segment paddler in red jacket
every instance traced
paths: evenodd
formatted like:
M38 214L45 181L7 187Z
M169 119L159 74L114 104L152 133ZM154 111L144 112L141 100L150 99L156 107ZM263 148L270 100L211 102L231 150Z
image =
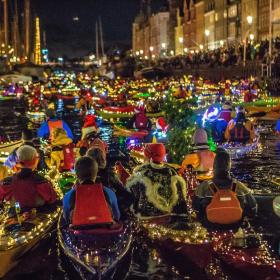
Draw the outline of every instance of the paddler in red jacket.
M20 164L21 168L20 172L17 173L10 177L5 178L0 184L0 202L5 201L9 201L13 203L18 202L21 209L27 209L34 208L42 206L46 204L51 204L57 201L57 196L52 186L52 184L43 177L35 172L39 158L36 149L32 147L27 145L22 145L17 151L18 164Z

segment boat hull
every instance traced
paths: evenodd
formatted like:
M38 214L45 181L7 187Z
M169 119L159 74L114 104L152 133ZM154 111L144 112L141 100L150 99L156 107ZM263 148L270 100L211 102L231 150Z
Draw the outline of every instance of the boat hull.
M63 219L61 215L58 225L58 237L60 245L65 255L70 259L74 266L81 276L85 275L89 275L94 278L101 279L109 276L116 270L118 265L119 265L130 250L132 239L132 233L130 224L124 224L121 228L113 230L104 229L88 230L83 230L83 231L68 229L70 228L64 226Z

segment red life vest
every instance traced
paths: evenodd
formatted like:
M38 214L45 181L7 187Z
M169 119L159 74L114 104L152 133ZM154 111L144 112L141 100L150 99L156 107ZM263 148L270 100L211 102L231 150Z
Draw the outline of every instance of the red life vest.
M74 168L75 161L74 144L72 143L63 147L63 154L64 158L62 168L62 170L70 170Z
M201 171L205 172L211 170L213 170L215 155L212 151L206 150L200 150L202 151L198 151L197 153L200 160L199 168L198 166L196 169L197 171Z
M76 194L75 205L72 222L72 226L78 226L93 225L91 226L102 224L113 224L113 219L111 211L106 200L102 184L84 184L86 185L81 185L76 188Z
M231 111L229 110L222 110L220 114L219 118L223 119L227 122L229 122L231 119Z
M62 120L57 120L53 121L52 120L48 121L49 132L49 136L50 140L53 140L53 134L55 129L58 128L63 128L63 124Z
M135 128L140 129L145 129L147 128L148 120L148 119L145 113L143 112L141 112L136 115L135 124Z

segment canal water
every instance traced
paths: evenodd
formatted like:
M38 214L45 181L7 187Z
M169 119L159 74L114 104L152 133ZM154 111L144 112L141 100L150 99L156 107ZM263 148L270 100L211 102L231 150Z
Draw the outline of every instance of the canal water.
M280 192L280 188L270 182L270 177L274 176L280 177L279 161L280 159L280 137L275 136L271 133L266 133L261 136L261 144L258 150L244 158L233 161L232 174L241 181L245 183L253 190L257 192L256 197L260 205L260 214L254 223L256 230L262 232L276 252L278 248L278 236L280 236L280 224L278 218L273 214L272 207L272 200L275 194ZM70 262L64 255L59 247L55 230L43 240L40 243L36 248L26 255L15 269L3 279L17 279L52 280L65 279L70 280L81 279L79 275L74 269ZM190 273L184 277L178 276L173 268L157 256L157 251L144 242L138 240L134 244L131 253L127 258L124 265L114 279L142 280L147 279L155 279L153 280L166 279L174 280L181 279L203 279L192 275L192 267L185 267ZM20 137L20 129L23 120L13 113L19 109L22 105L14 101L0 101L0 127L5 129L5 130L12 140ZM111 127L108 123L99 120L101 129L101 136L109 145L110 154L115 157L121 157L119 150L124 148L125 143L123 138L114 137ZM75 134L79 138L82 119L74 110L70 100L66 102L59 101L58 106L59 114L69 123ZM267 124L266 131L270 130L272 124ZM30 123L34 128L34 123ZM234 279L230 277L226 279Z

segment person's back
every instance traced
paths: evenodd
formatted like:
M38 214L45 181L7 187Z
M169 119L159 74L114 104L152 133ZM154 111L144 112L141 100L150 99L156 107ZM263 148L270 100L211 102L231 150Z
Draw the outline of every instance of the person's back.
M74 160L75 162L74 153L74 144L72 143L72 139L69 138L66 133L64 129L60 128L56 128L54 132L53 137L51 144L52 149L51 154L50 166L56 168L61 171L70 170L74 167Z
M194 134L193 139L194 148L194 152L187 155L185 157L181 165L181 168L179 173L182 174L189 165L191 165L195 171L206 173L212 170L213 170L213 166L215 155L215 153L209 150L207 132L203 129L197 129Z
M28 208L37 207L41 206L45 204L50 204L56 202L57 196L50 182L43 177L37 174L34 170L38 163L38 157L36 149L30 146L24 145L18 149L17 154L20 166L20 172L17 173L10 177L5 178L1 183L0 188L0 200L4 200L9 201L18 202L21 208Z
M242 109L237 109L243 111L237 111L237 115L235 119L234 119L229 122L225 132L225 136L226 140L237 143L244 143L253 142L255 137L255 131L253 125L250 120L246 119L244 111L243 107Z
M97 224L110 224L120 219L120 214L117 199L113 191L95 182L98 170L98 164L89 157L84 156L78 159L75 165L76 175L77 173L78 182L76 186L64 196L63 202L64 216L65 220L71 223L74 223L74 226L93 226ZM94 216L94 219L90 218Z
M197 187L193 201L193 206L195 210L199 212L200 216L203 221L211 224L228 225L239 223L244 215L247 216L256 214L257 206L256 202L249 189L240 182L233 178L229 175L231 164L229 154L224 149L218 148L214 164L214 178L210 181L205 181ZM239 221L237 215L241 215Z
M53 138L53 132L58 128L63 128L66 132L68 137L72 139L74 138L73 134L70 128L67 123L62 120L60 120L56 117L56 113L54 109L47 109L46 111L46 115L48 119L43 123L41 125L37 132L37 136L40 138L49 138L51 141Z
M151 162L142 165L135 169L131 177L127 181L126 186L134 196L134 213L143 217L152 216L156 216L175 213L187 214L186 200L187 196L186 189L186 185L184 179L177 174L176 170L166 164L162 163L165 153L165 147L159 143L157 144L149 144L146 148L146 153L150 153Z

